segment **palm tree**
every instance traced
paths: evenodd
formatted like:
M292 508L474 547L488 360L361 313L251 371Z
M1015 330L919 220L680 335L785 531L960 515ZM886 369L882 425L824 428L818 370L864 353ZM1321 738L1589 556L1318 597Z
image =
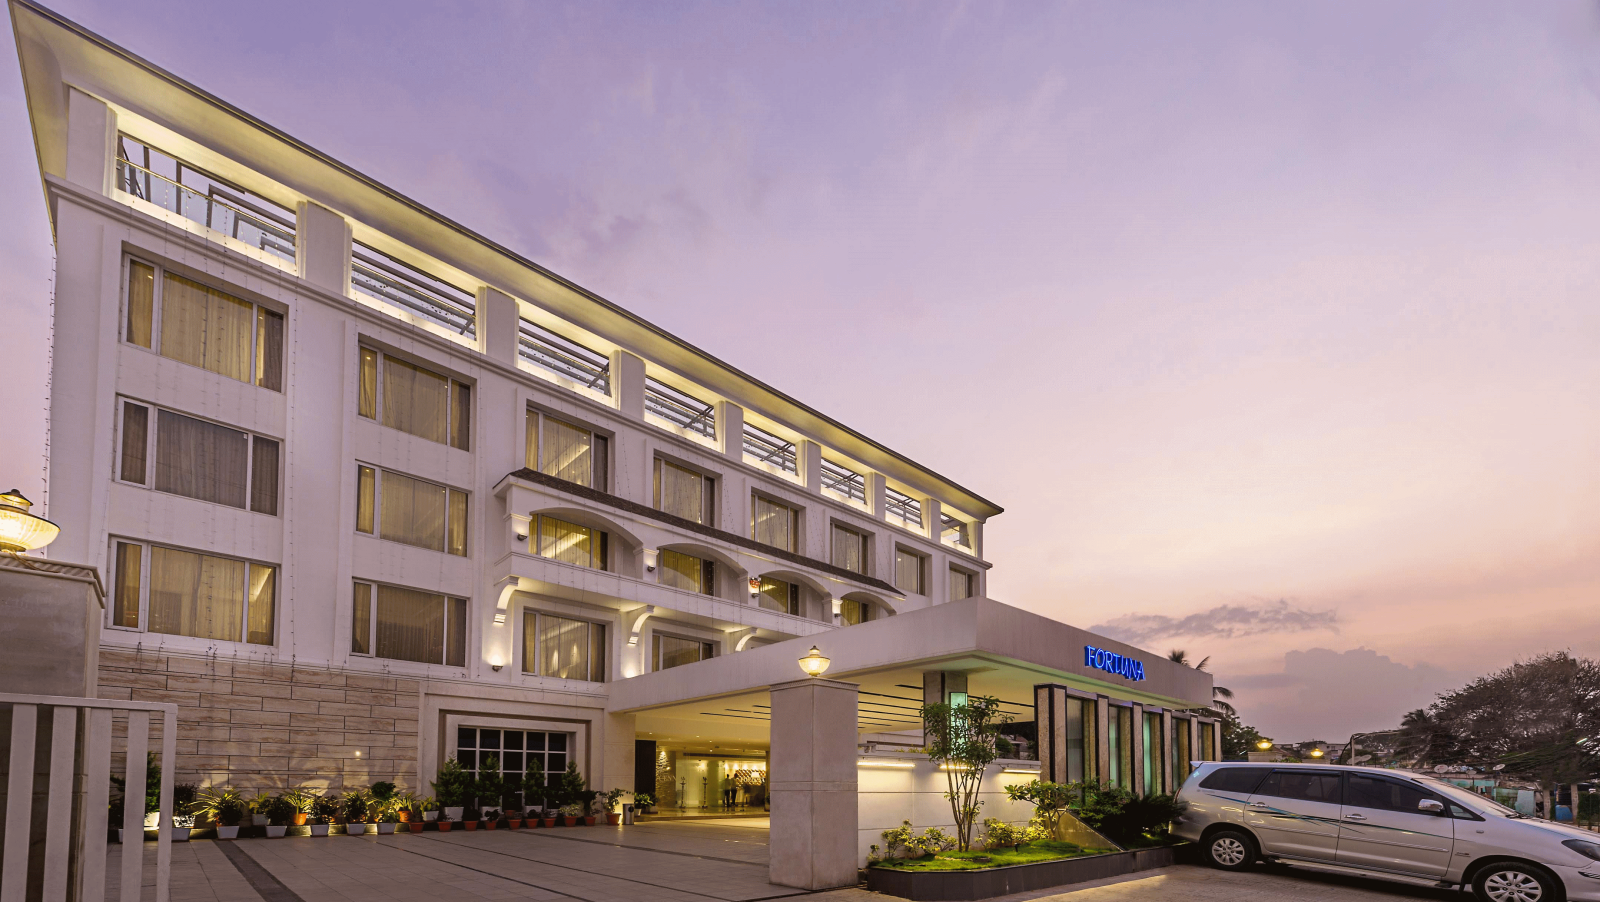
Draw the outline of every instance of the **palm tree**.
M1237 713L1235 708L1227 701L1234 698L1234 692L1229 688L1214 685L1212 708L1225 715L1233 715ZM1168 652L1168 660L1186 666L1190 666L1199 671L1206 671L1209 661L1209 655L1195 664L1191 664L1185 650L1179 649L1174 649Z

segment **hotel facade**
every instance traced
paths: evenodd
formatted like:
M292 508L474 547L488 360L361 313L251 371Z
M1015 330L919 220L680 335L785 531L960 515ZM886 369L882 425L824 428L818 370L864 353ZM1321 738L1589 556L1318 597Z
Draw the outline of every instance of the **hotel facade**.
M56 251L48 515L62 527L50 557L98 567L107 588L97 688L99 696L179 704L178 778L251 790L307 784L331 791L391 779L424 794L442 760L557 773L574 761L595 787L653 792L668 808L772 807L774 834L850 819L851 858L901 817L939 824L937 786L919 755L918 704L964 692L998 695L1017 724L1015 770L1162 790L1220 749L1208 675L989 599L983 529L998 505L37 5L12 0L11 8ZM784 755L832 743L835 776L784 774ZM847 698L847 715L790 714L795 693ZM805 683L794 661L814 644L834 660L826 679ZM829 886L821 871L791 879Z

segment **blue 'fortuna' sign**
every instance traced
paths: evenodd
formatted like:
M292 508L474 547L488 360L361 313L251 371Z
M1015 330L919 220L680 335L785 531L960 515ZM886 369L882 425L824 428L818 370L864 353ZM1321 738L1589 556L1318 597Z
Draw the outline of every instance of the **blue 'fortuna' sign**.
M1141 681L1145 679L1143 663L1127 656L1110 652L1091 646L1085 645L1085 666L1094 668L1122 676L1130 681Z

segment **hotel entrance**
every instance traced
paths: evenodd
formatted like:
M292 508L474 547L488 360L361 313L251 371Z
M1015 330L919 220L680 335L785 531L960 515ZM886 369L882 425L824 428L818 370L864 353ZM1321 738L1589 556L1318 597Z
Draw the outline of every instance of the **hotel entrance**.
M769 812L768 754L763 748L696 747L645 741L639 743L636 766L651 760L650 772L638 774L643 785L652 787L656 808L650 819L764 816Z

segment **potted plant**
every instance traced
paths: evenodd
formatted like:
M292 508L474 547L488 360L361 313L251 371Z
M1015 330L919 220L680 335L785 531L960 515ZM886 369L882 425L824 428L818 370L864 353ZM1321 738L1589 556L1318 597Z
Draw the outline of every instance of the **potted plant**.
M516 830L521 828L523 824L523 816L521 812L514 809L507 808L504 813L504 818L508 829Z
M190 810L191 814L202 817L214 825L218 840L235 840L239 834L240 824L246 813L248 803L239 792L229 789L214 789L199 793Z
M481 815L481 824L485 830L495 830L500 824L502 817L502 812L498 809L490 808L483 811Z
M251 798L248 805L251 812L252 826L264 828L269 822L268 810L275 797L266 791L261 791Z
M402 818L412 833L422 833L426 824L423 819L423 812L420 807L420 803L413 798L408 803L408 807L402 811Z
M439 810L435 822L439 832L448 832L452 829L453 823L447 811Z
M371 801L367 791L359 789L349 789L341 797L346 823L346 831L348 835L364 835L367 831L367 820Z
M560 807L563 818L567 809L571 807L578 808L574 816L580 817L585 815L593 795L585 796L588 791L585 780L579 772L575 762L569 762L564 772L557 776L550 791L556 805Z
M281 795L267 805L268 824L266 828L268 838L281 838L285 836L291 819L297 812L293 802Z
M461 824L464 830L469 831L473 831L477 829L480 815L480 810L473 805L464 806Z
M614 826L620 823L621 815L618 809L621 799L627 792L621 788L615 788L603 794L602 798L606 813L607 824Z
M536 807L543 813L547 792L545 776L542 770L535 769L527 772L522 783L523 798L526 805L527 820L530 828L539 821L535 816ZM547 818L544 826L549 827L554 825L553 818Z
M125 809L123 797L119 795L110 801L108 807L108 825L118 825L113 828L116 832L116 841L121 844L124 840L122 825L124 821ZM115 781L117 777L110 778Z
M634 803L637 813L652 814L657 814L655 797L648 793L634 793Z
M290 819L290 826L304 826L307 822L313 807L318 797L318 793L302 788L292 788L281 794L281 798L290 804L294 811Z
M453 821L463 821L463 808L468 802L473 786L473 779L462 767L457 759L453 756L448 758L439 768L438 779L431 784L442 811L446 812Z
M331 826L337 817L339 810L338 801L324 796L318 796L314 802L311 813L310 836L329 836Z
M143 826L145 830L157 829L159 822L161 769L153 753L147 754L146 765L144 816ZM126 783L124 778L112 775L109 781L125 795ZM175 801L178 794L175 788Z
M501 772L498 758L493 755L487 755L480 764L479 772L472 785L473 803L484 808L490 808L500 804L507 788L505 777Z
M372 819L377 822L377 832L381 835L393 834L397 807L400 801L395 783L383 781L373 783L369 789Z
M417 806L422 811L422 820L426 823L431 823L436 821L440 812L440 806L436 798L432 797L428 797L418 801Z
M187 842L190 838L195 820L194 814L189 813L195 804L198 793L198 787L191 783L174 784L173 794L172 841ZM177 812L187 812L182 814Z
M560 807L559 813L562 818L564 826L571 827L575 826L582 815L583 807L581 803L574 802Z

